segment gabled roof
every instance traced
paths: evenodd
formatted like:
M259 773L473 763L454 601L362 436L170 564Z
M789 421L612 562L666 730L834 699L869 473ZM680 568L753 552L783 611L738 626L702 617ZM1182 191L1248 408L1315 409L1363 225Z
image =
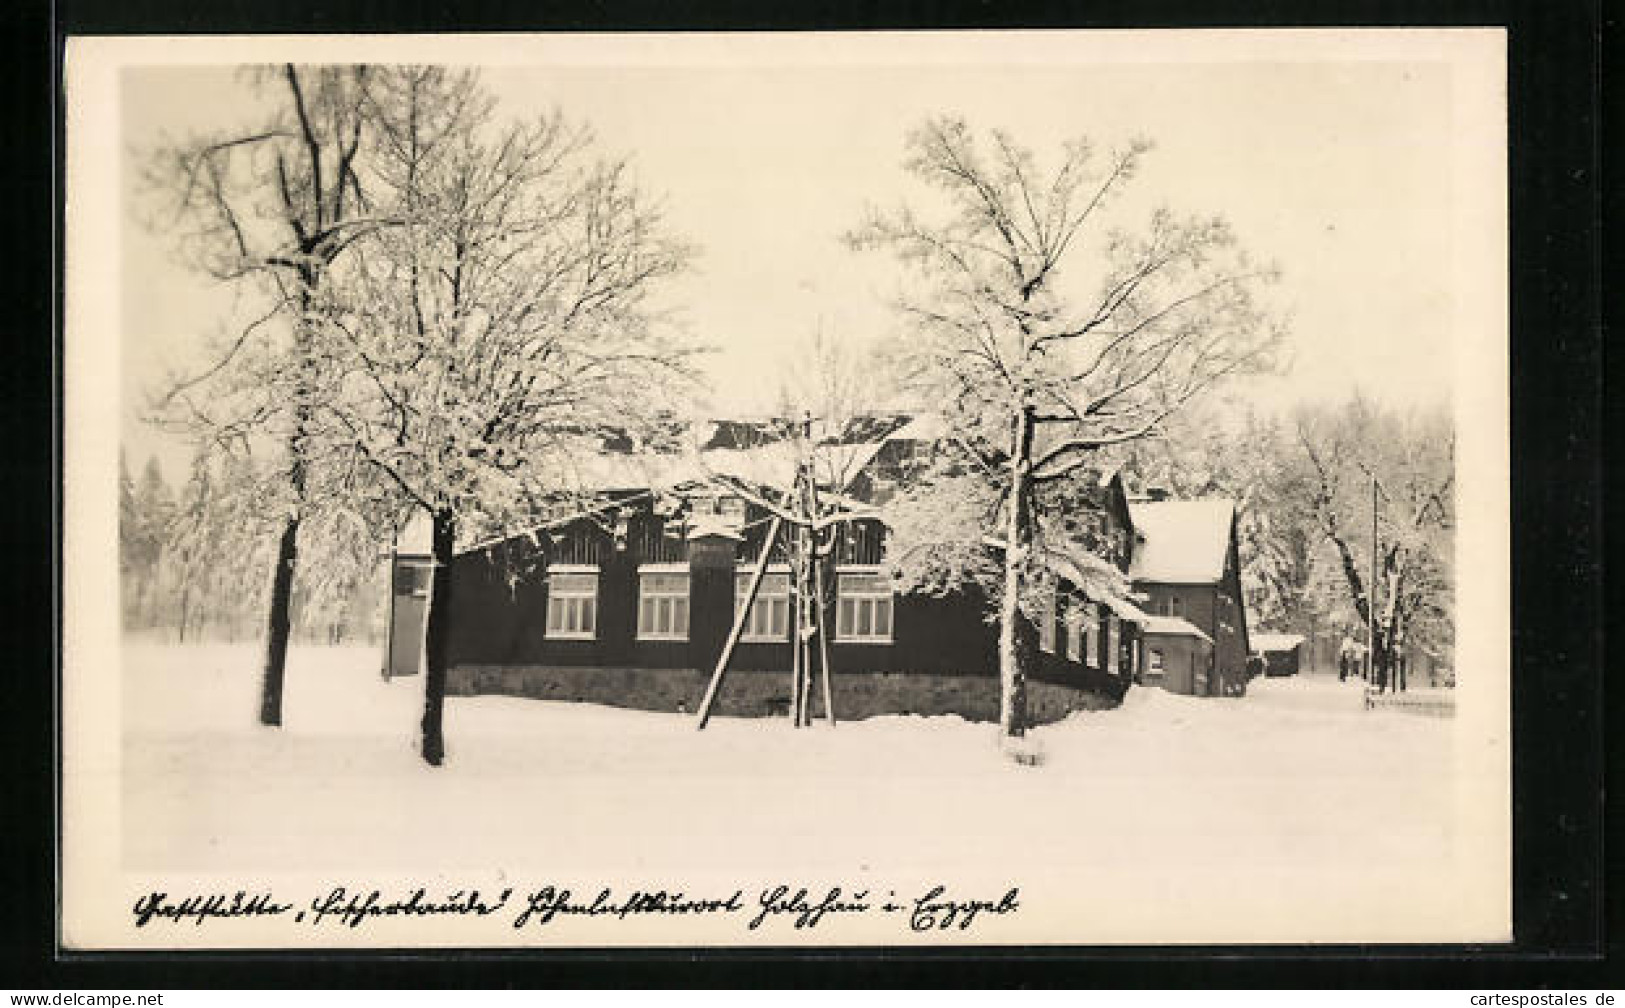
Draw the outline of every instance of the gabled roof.
M801 448L786 436L783 421L767 420L706 420L694 428L699 450L678 451L635 448L630 444L580 453L557 466L553 474L560 495L636 494L644 497L709 489L717 476L747 487L785 491L795 483ZM902 429L916 425L908 414L859 416L838 430L815 436L808 455L823 498L850 508L856 503L845 497L856 477L866 470L889 441L908 439ZM563 517L539 517L537 524L457 547L458 554L558 526L585 515L577 510ZM429 555L430 532L426 514L415 514L399 537L398 553Z
M1235 509L1234 502L1229 500L1165 501L1146 501L1130 500L1130 515L1136 530L1143 540L1136 549L1128 575L1131 580L1190 584L1219 582L1224 573Z
M413 557L429 557L432 552L432 527L428 512L421 510L414 510L403 527L398 531L394 545L394 551L398 556Z
M1193 636L1212 644L1211 637L1183 618L1166 616L1147 616L1141 622L1142 632L1146 634Z
M1253 633L1251 637L1251 643L1255 652L1259 653L1281 651L1289 651L1301 645L1305 639L1302 635L1291 634Z

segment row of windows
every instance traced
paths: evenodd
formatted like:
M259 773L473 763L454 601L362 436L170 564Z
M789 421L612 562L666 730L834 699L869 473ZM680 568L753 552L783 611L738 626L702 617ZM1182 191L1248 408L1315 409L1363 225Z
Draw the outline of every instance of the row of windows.
M888 578L871 572L838 572L835 639L844 642L888 643L892 640L893 594ZM687 640L689 624L689 575L684 572L644 572L639 575L637 637L644 640ZM591 572L549 573L546 636L561 639L595 639L598 574ZM790 637L793 593L788 573L765 573L740 636L743 641L780 642ZM741 572L736 576L735 615L745 605L751 574Z
M1060 621L1065 625L1064 631L1058 631L1053 599L1050 610L1040 624L1040 648L1047 653L1063 653L1068 660L1099 668L1104 653L1105 670L1114 674L1119 671L1120 655L1132 664L1132 649L1126 648L1119 618L1114 613L1107 613L1104 629L1099 618L1100 613L1095 603L1070 603Z

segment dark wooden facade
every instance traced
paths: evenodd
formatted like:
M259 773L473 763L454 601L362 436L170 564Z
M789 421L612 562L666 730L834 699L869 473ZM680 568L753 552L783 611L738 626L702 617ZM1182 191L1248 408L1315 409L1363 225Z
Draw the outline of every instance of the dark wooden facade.
M738 537L716 534L691 537L681 517L662 517L648 494L626 494L617 512L480 546L457 554L453 563L450 693L504 693L583 700L656 710L693 710L732 626L737 578L750 571L764 544L770 516L748 505ZM838 601L831 590L824 611L838 714L848 717L882 713L957 713L970 718L991 718L997 713L996 629L984 597L974 589L942 597L907 593L891 597L891 631L888 641L846 641L836 633ZM1029 626L1034 721L1054 720L1072 710L1112 706L1120 699L1140 661L1134 628L1098 605L1100 656L1094 664L1067 657L1084 651L1067 636L1082 632L1064 603L1058 606L1052 647L1039 648L1039 628ZM744 639L734 648L721 713L774 713L787 689L792 650L788 635L774 642ZM640 639L637 627L640 573L687 573L687 630L682 639ZM548 631L549 572L590 573L596 584L594 628L589 639L565 639ZM885 528L871 519L843 525L834 562L835 573L876 571L883 560ZM1103 647L1108 635L1117 657L1113 670ZM768 557L771 564L783 563L781 547Z
M751 509L741 542L715 536L692 540L665 533L666 520L644 508L632 512L622 541L594 522L582 520L532 539L523 536L459 555L454 564L452 664L711 669L719 656L734 617L736 576L749 570L765 539L766 515ZM893 601L891 643L834 642L831 663L836 672L896 671L971 674L995 664L992 638L981 599L967 595L938 598L904 594ZM688 628L685 640L639 640L636 625L640 571L651 565L684 570L689 574ZM597 567L596 631L592 639L560 639L547 635L548 570L577 564ZM841 539L835 570L874 569L881 561L881 530L875 522L855 522ZM788 637L778 643L744 640L735 649L731 667L742 670L788 669L792 651ZM835 604L826 605L826 625L835 627ZM769 563L782 562L782 550L776 550Z
M737 499L734 531L693 521L695 499L628 489L608 496L613 505L572 521L459 551L452 565L448 693L490 693L603 703L652 710L694 710L733 625L738 581L761 554L771 519L764 509ZM890 596L890 634L883 639L847 640L838 631L840 602L834 585L826 585L825 613L836 714L851 718L883 713L956 713L971 719L993 719L998 709L997 629L983 595L973 588L948 596L905 594ZM1144 667L1140 627L1103 603L1089 603L1063 576L1046 626L1023 622L1019 634L1030 675L1029 706L1034 724L1056 719L1073 710L1114 706ZM1133 521L1120 477L1108 474L1067 491L1065 528L1072 541L1127 572L1137 544ZM784 710L793 651L787 631L780 640L742 639L734 650L717 712L725 714L770 714ZM940 448L932 442L897 437L882 444L847 488L851 497L882 502L888 486L906 479L923 454ZM686 574L686 631L661 637L639 634L640 582L644 574ZM548 633L550 574L591 578L593 614L591 633ZM841 527L833 574L877 572L884 560L885 528L875 520L855 520ZM749 447L763 436L754 427L719 427L719 448ZM783 542L769 556L770 572L783 569ZM1080 617L1092 613L1094 648ZM416 611L410 598L397 611L408 616ZM398 576L401 586L418 583L410 576ZM396 627L395 637L412 634L412 628Z

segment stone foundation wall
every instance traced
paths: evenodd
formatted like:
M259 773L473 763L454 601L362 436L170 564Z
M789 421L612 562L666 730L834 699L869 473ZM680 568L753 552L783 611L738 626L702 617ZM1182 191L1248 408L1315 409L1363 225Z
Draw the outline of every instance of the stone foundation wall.
M1117 707L1121 702L1123 690L1111 690L1084 688L1048 682L1030 680L1028 684L1028 713L1030 724L1043 725L1061 720L1074 712L1106 710Z
M447 695L507 695L568 702L581 702L652 711L695 712L701 703L710 674L694 669L669 669L460 665L449 670ZM895 672L837 673L831 683L837 719L856 720L885 714L958 715L974 721L995 721L999 713L998 679L987 675L947 675ZM770 716L787 714L789 703L789 677L785 672L730 671L718 694L714 713L725 716ZM1110 709L1120 702L1121 692L1029 680L1028 699L1031 724L1047 724L1076 711ZM812 706L815 718L823 714L821 687L814 682Z

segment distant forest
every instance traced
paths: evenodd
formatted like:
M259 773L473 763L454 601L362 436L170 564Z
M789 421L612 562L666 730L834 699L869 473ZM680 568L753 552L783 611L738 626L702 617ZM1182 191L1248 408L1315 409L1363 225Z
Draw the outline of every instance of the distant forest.
M261 640L277 540L266 516L226 488L243 486L231 471L195 464L182 486L170 486L155 458L149 458L135 478L121 453L119 546L122 625L126 633L179 642ZM330 644L381 644L387 612L387 541L381 544L364 525L335 521L323 526L310 525L301 551L320 561L300 566L295 578L294 638L300 642Z

